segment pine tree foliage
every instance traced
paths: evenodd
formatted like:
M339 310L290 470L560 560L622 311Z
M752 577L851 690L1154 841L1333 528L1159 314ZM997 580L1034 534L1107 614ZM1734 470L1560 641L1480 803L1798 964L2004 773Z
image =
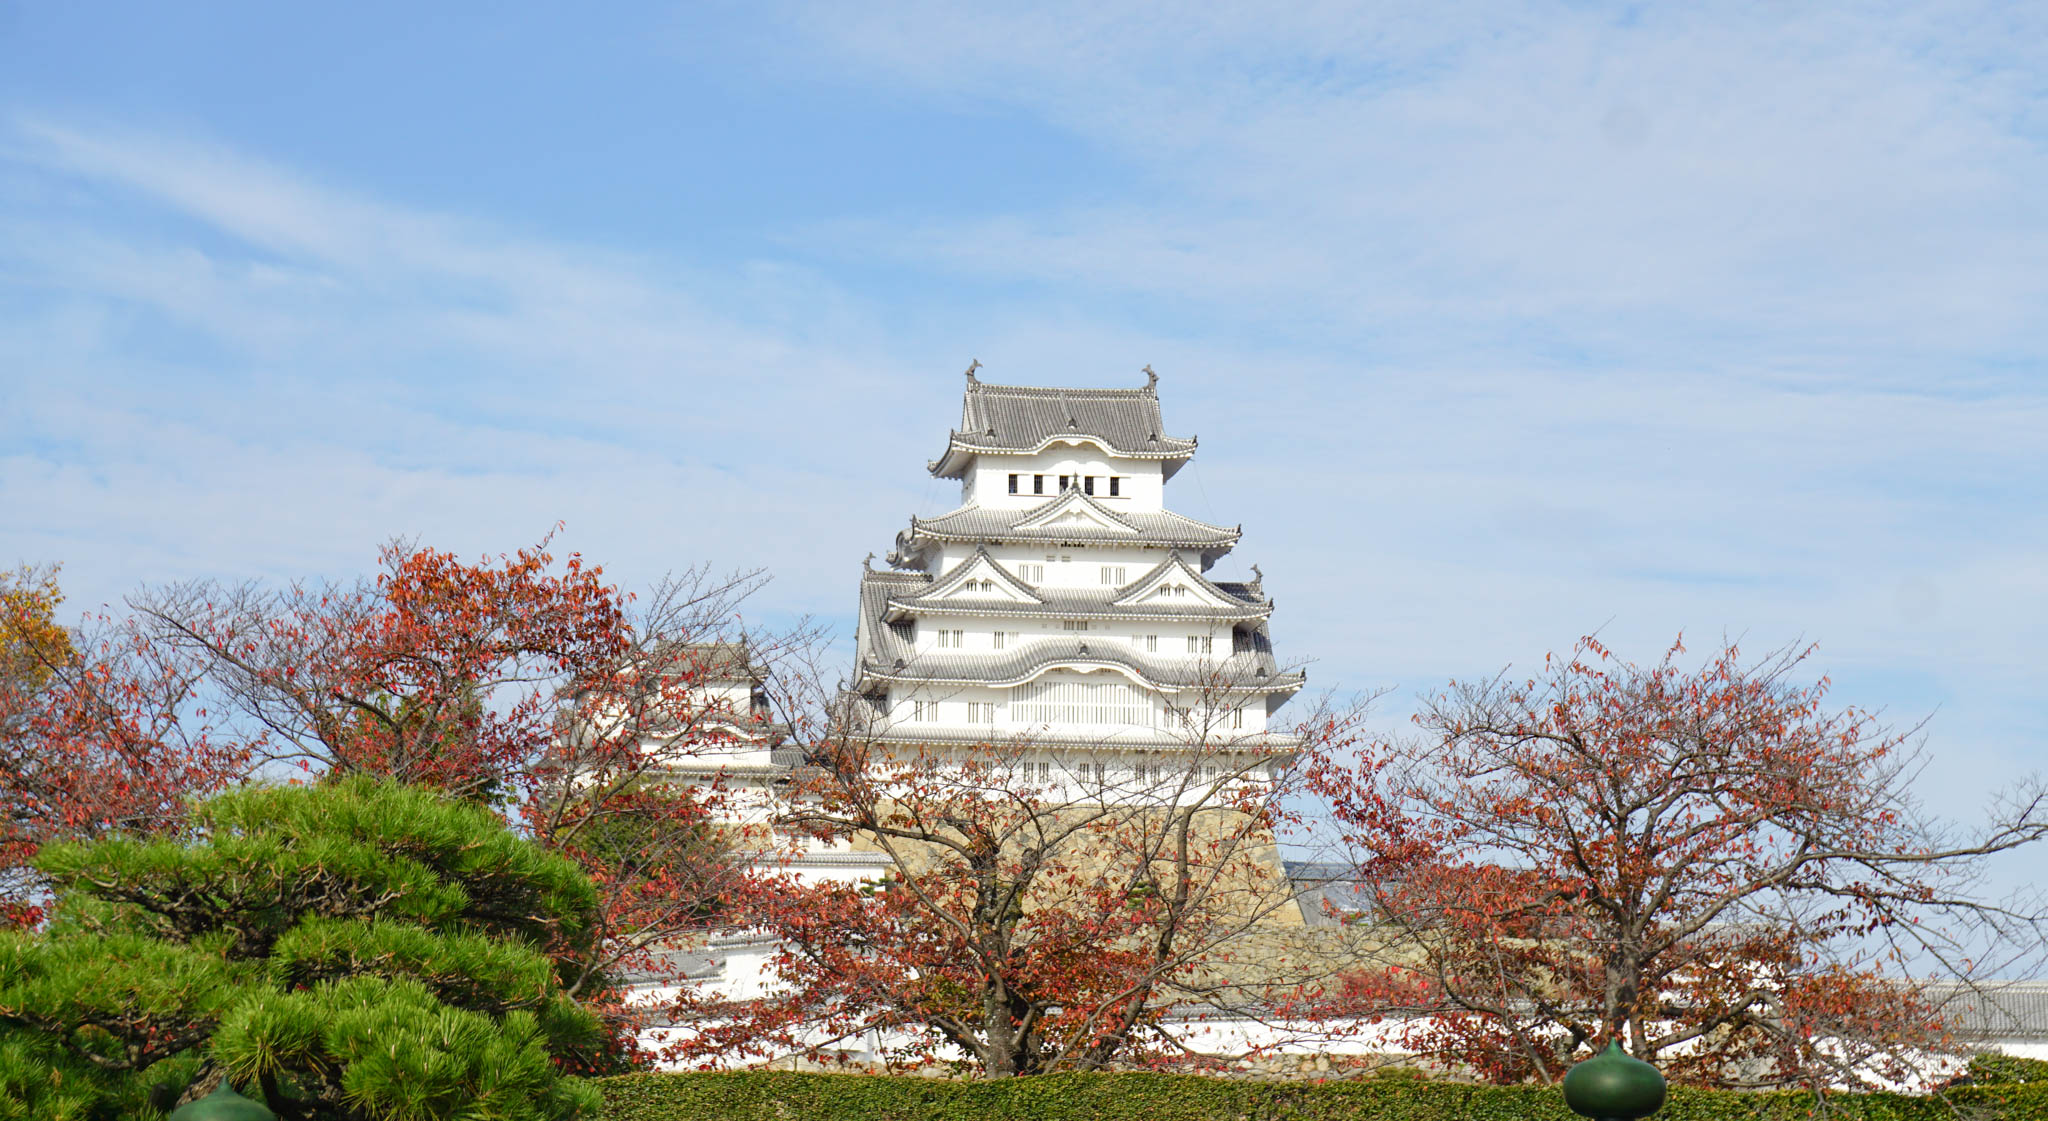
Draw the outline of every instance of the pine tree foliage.
M598 892L576 865L515 836L487 809L431 792L358 777L312 787L240 789L198 804L178 836L52 846L37 861L59 895L46 931L0 940L0 1117L146 1118L164 1109L195 1079L225 1077L287 1118L329 1121L426 1121L451 1118L552 1119L595 1115L595 1092L561 1068L588 1062L603 1037L593 1016L564 994L556 957L593 935Z

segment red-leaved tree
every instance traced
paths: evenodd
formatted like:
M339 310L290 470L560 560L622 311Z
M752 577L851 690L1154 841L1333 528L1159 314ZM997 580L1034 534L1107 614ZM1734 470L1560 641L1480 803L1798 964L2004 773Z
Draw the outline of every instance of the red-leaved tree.
M233 737L216 737L200 694L196 668L140 637L121 622L100 616L74 631L56 617L63 598L54 569L25 569L0 576L0 806L0 925L33 925L41 920L46 895L29 862L46 843L89 839L112 832L152 832L177 823L187 795L208 792L240 779L247 755Z
M1681 1082L1707 1086L1852 1085L1905 1076L1946 1041L1939 1014L1896 974L1899 966L1966 971L1969 944L2039 948L2044 916L2037 910L1982 899L1971 891L1982 858L2048 837L2048 806L2038 785L2010 793L1966 836L1921 815L1908 787L1922 765L1912 738L1855 709L1829 707L1826 684L1795 680L1809 651L1783 651L1749 664L1731 644L1694 669L1680 666L1681 645L1651 666L1622 663L1592 638L1530 680L1454 684L1415 717L1421 734L1376 744L1360 760L1323 753L1312 768L1312 783L1334 803L1368 906L1351 920L1376 932L1383 950L1349 979L1354 1009L1411 1012L1402 1042L1500 1081L1550 1080L1612 1039Z
M723 911L752 890L756 878L716 826L721 784L674 781L675 762L770 736L763 714L727 685L771 661L788 637L746 632L736 612L740 600L762 581L752 573L717 579L701 568L670 579L638 601L603 581L602 570L573 555L558 561L542 544L481 563L402 543L384 548L373 580L276 588L206 582L147 589L129 600L132 615L111 625L106 672L83 664L73 676L93 688L52 694L45 706L119 700L93 720L47 721L66 736L77 765L111 756L142 761L141 743L159 748L155 809L174 815L179 795L250 775L310 782L359 772L385 776L493 806L537 841L580 861L604 893L603 922L586 937L553 948L568 993L611 1014L622 1052L632 1049L634 1018L621 1009L617 981L624 972L661 973L668 960L657 951L677 938L718 925ZM47 802L64 814L95 814L86 791L52 789ZM164 736L204 709L206 740L169 744Z
M1126 749L1047 749L1025 736L969 746L925 747L871 733L864 705L842 707L826 734L810 738L808 764L793 777L780 827L876 857L887 871L879 884L817 884L764 893L749 908L755 929L776 939L774 993L731 1006L701 1008L689 1054L726 1056L800 1053L818 1057L880 1043L893 1066L949 1061L991 1077L1094 1070L1136 1063L1196 1064L1240 1057L1196 1054L1186 1042L1190 1022L1217 1017L1295 1031L1330 963L1313 952L1277 847L1295 817L1297 734L1246 735L1193 724L1181 745L1135 756ZM1360 713L1318 711L1301 730L1332 748L1355 733ZM1197 704L1192 714L1228 712L1230 704ZM1242 704L1244 694L1218 682L1215 689Z

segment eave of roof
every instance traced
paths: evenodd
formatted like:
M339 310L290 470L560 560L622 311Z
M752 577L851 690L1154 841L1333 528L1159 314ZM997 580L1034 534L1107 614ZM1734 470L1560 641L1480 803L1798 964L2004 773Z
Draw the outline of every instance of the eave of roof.
M1990 980L1974 982L1942 981L1922 983L1918 994L1934 1005L1953 1032L1966 1038L1979 1039L2017 1038L2039 1040L2048 1039L2048 980Z
M999 564L984 548L977 548L974 554L911 595L913 599L948 595L978 571L991 571L997 580L1012 591L1035 603L1044 603L1043 594Z
M956 431L949 431L947 447L939 458L927 463L928 470L934 477L954 479L962 478L975 457L981 455L1005 455L1032 456L1062 444L1093 443L1100 447L1105 457L1111 459L1162 461L1171 467L1191 458L1195 450L1192 441L1184 448L1156 452L1119 449L1091 433L1051 436L1030 447L1017 447L979 442ZM1169 479L1175 470L1170 469L1166 473Z
M924 653L887 657L868 650L856 668L856 691L864 691L866 681L956 686L1013 687L1057 669L1109 670L1123 673L1151 688L1169 690L1218 686L1254 694L1293 693L1307 681L1302 671L1280 671L1271 654L1262 651L1207 658L1145 657L1118 643L1076 638L1040 639L1001 655Z
M1116 590L1112 600L1112 607L1132 608L1139 605L1132 603L1116 603L1165 578L1167 574L1176 570L1211 596L1227 601L1241 598L1220 585L1210 581L1194 566L1189 564L1178 552L1174 552L1134 580ZM1269 612L1271 602L1266 600Z
M1301 736L1284 732L1248 733L1225 741L1202 741L1156 729L1132 728L1062 734L1054 728L992 736L993 729L979 730L896 724L872 734L876 743L948 746L1008 745L1056 748L1069 747L1105 747L1119 750L1142 749L1165 753L1180 752L1222 756L1235 752L1290 752L1301 747Z
M1220 527L1171 511L1119 511L1110 509L1097 499L1070 493L1015 511L970 504L929 519L913 517L909 528L897 534L897 546L888 559L891 564L910 564L932 544L973 542L981 544L1058 543L1088 546L1123 544L1144 548L1181 548L1201 551L1205 565L1227 553L1242 538L1242 527ZM1134 532L1073 524L1024 528L1021 524L1045 517L1059 505L1080 503Z
M663 641L652 644L640 660L667 676L684 677L706 684L759 683L767 679L767 670L754 664L751 651L744 642L688 642Z
M958 478L976 454L1035 454L1062 441L1094 441L1112 458L1165 461L1169 476L1176 465L1192 456L1198 441L1164 435L1156 389L1157 377L1148 374L1148 385L1137 389L1077 388L996 385L982 382L968 373L959 428L950 431L946 451L927 466L936 477Z
M1112 606L1099 597L1048 598L1040 604L938 600L921 597L913 599L892 598L886 603L883 618L894 623L905 617L919 617L942 613L1017 619L1211 623L1220 622L1264 621L1273 612L1271 603L1250 603L1238 608L1191 605L1146 605Z
M882 597L880 618L893 622L907 615L946 613L1011 618L1213 622L1262 620L1271 616L1274 606L1253 583L1213 583L1176 553L1122 586L1093 589L1031 586L1003 567L981 547L974 554L936 578L917 573L889 572L885 584L893 590ZM1224 604L1213 606L1206 603L1117 603L1170 569L1177 569ZM1013 593L1026 598L1025 602L996 598L966 602L952 596L969 577L988 569ZM883 574L870 569L864 578L863 589Z

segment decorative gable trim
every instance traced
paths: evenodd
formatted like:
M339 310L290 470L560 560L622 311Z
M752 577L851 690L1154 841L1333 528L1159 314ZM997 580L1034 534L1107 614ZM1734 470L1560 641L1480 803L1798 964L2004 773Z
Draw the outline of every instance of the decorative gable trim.
M1081 491L1070 490L1054 500L1030 512L1013 524L1012 528L1022 530L1051 530L1081 528L1138 536L1142 534L1141 530Z
M977 548L975 553L914 596L901 599L891 598L891 606L930 608L962 602L985 604L1020 604L1042 605L1046 601L1036 590L999 564L984 548Z
M1177 551L1158 565L1118 591L1109 603L1118 607L1163 604L1182 604L1225 609L1242 609L1246 602L1229 594L1208 580Z

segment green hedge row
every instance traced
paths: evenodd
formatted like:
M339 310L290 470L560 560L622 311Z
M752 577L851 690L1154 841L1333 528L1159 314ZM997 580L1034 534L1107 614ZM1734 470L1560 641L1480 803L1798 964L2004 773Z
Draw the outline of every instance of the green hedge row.
M630 1074L598 1082L607 1104L604 1121L1099 1121L1352 1121L1576 1121L1555 1088L1483 1086L1392 1076L1345 1082L1281 1083L1142 1073L1039 1076L1005 1081L959 1081L925 1078L779 1072ZM1842 1121L2048 1121L2048 1083L1967 1085L1938 1098L1879 1093L1831 1095L1820 1112L1811 1093L1674 1090L1657 1121L1797 1121L1820 1114Z

